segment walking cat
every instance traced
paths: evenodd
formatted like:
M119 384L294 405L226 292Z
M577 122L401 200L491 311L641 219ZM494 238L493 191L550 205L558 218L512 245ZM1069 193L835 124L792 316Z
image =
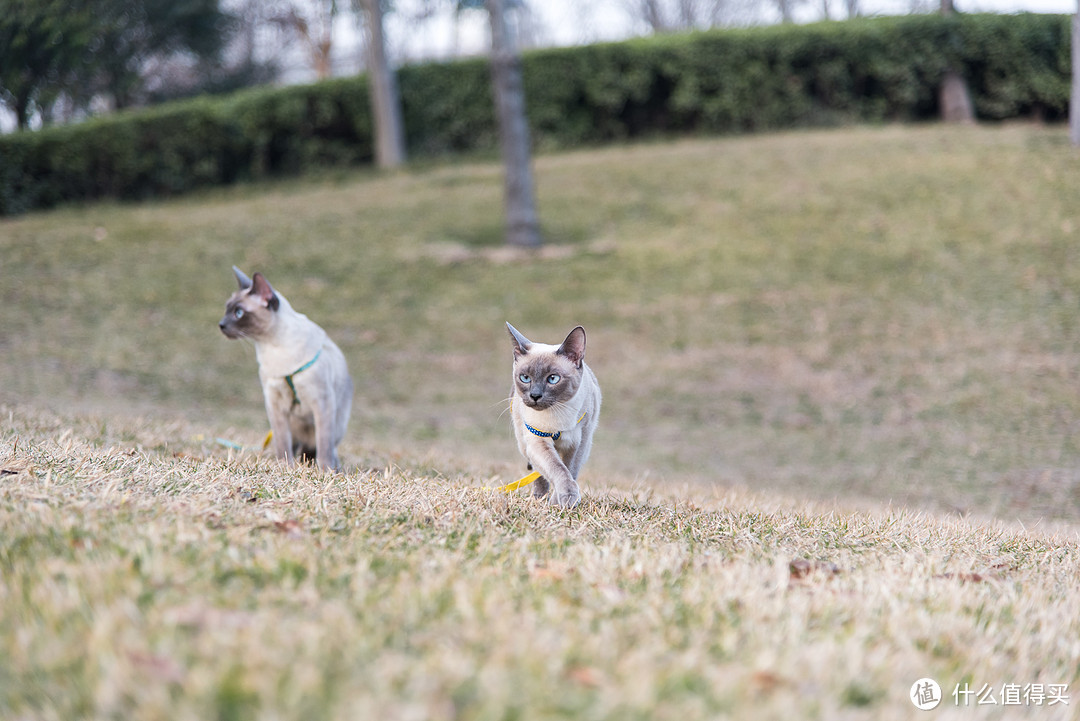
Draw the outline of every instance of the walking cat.
M577 479L580 471L589 456L601 406L601 392L595 373L584 363L586 335L582 326L576 326L559 346L531 342L507 322L507 328L513 341L513 386L510 398L512 423L519 450L526 460L529 468L543 474L535 481L534 496L540 498L550 493L549 503L572 509L580 501L581 495Z
M250 278L234 266L233 270L240 287L227 301L225 313L218 326L229 339L248 338L254 342L266 409L272 431L275 452L291 466L299 455L314 460L321 469L339 470L341 465L336 450L344 436L351 409L353 386L343 353L321 327L293 309L284 296L274 290L260 272Z

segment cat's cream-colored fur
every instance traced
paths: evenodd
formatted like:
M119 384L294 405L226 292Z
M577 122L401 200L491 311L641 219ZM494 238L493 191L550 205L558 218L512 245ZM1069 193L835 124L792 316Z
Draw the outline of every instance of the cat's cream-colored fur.
M301 455L314 459L321 469L341 470L336 448L344 436L351 409L353 386L343 353L321 327L293 309L285 297L273 289L260 272L249 278L234 265L234 273L240 287L226 303L226 313L219 323L220 330L229 338L248 338L254 342L267 415L271 426L275 453L291 465Z
M507 327L513 341L513 386L511 394L511 417L517 444L529 467L543 474L534 484L534 496L539 497L549 496L549 503L567 508L575 507L581 499L578 476L590 453L601 406L601 392L596 376L585 362L585 330L580 326L574 328L560 346L531 342L507 322Z

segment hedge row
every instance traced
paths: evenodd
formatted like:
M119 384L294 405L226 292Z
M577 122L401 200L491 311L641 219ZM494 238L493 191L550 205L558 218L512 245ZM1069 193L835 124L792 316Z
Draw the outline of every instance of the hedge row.
M657 134L722 133L857 122L930 119L938 114L937 89L946 67L958 68L968 81L979 117L990 120L1035 114L1051 121L1066 117L1070 74L1068 17L1056 15L964 15L952 17L912 16L665 36L584 47L530 52L523 60L528 109L535 143L542 148L568 147ZM371 116L364 77L300 86L246 90L227 97L205 98L91 120L82 124L0 137L0 216L72 200L161 196L239 180L303 172L308 169L369 163L373 156ZM407 142L412 157L492 149L497 142L487 63L481 60L404 67L398 72Z
M365 163L372 159L371 120L364 78L277 89L261 88L222 98L202 98L97 118L84 123L0 136L0 216L48 206L64 201L108 197L128 199L173 195L199 187L227 184L239 179L294 173L318 166Z

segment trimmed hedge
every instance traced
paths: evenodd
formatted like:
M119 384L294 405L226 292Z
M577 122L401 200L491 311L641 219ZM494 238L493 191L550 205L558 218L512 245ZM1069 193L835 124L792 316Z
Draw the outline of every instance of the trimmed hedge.
M995 120L1031 114L1053 121L1066 117L1070 87L1069 19L1066 15L1008 15L913 16L708 32L530 52L522 60L533 141L542 148L564 148L652 135L744 132L779 128L935 118L938 114L937 90L946 67L958 68L968 81L979 118ZM372 123L365 77L300 86L246 90L226 97L196 99L94 119L81 124L0 136L0 216L70 201L109 197L128 199L172 195L192 189L325 167L369 164L373 157ZM413 157L494 149L498 141L486 60L402 67L398 76L408 148Z
M0 216L50 206L63 201L102 198L136 199L177 194L199 187L227 184L239 180L295 173L318 166L363 164L373 158L371 118L365 78L354 78L311 85L248 90L223 98L201 98L97 118L78 124L0 136Z
M615 44L538 52L526 59L525 76L531 123L540 144L571 145L669 133L725 133L832 124L937 118L938 89L946 67L959 68L968 81L978 116L985 119L1001 119L1035 113L1052 120L1066 117L1070 72L1068 19L1064 16L1028 15L912 16L659 37Z

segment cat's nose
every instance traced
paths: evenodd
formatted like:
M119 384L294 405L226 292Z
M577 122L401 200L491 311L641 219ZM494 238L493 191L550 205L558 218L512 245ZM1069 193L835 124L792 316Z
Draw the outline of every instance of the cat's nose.
M541 399L543 395L542 391L530 391L530 396L532 400L537 401Z

